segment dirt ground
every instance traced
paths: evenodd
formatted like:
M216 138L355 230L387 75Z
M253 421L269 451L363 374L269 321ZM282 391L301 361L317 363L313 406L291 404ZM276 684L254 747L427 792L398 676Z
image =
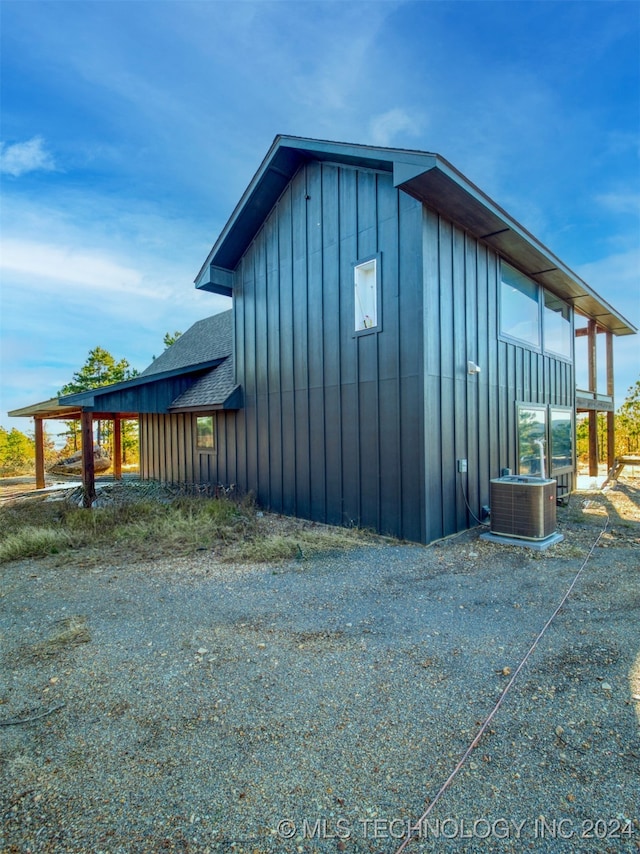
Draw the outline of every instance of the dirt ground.
M613 490L576 493L557 516L563 542L544 552L484 542L478 529L429 546L380 544L272 566L222 566L207 552L149 563L128 563L119 552L86 561L82 553L16 562L2 568L0 635L0 792L3 852L238 852L291 854L344 851L395 854L409 834L408 852L588 852L594 854L640 851L640 480L625 477ZM501 706L441 797L438 793L502 697ZM575 586L555 619L550 618L573 581Z

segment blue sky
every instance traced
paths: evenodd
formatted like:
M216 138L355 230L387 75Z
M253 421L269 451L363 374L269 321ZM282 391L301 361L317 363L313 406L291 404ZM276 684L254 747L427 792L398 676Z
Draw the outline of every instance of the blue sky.
M8 419L7 410L53 396L84 363L90 349L98 344L142 370L163 349L162 336L230 306L228 299L194 291L193 278L277 133L437 151L495 200L637 326L640 315L640 3L624 2L333 2L30 2L2 0L1 200L1 425L30 429L27 419ZM617 404L640 371L640 335L615 340Z

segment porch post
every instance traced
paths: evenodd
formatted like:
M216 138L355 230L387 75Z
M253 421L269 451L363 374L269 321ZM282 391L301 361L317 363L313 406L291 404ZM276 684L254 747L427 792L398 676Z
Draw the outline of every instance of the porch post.
M113 455L114 457L113 464L114 479L121 479L122 473L122 436L121 431L122 425L120 415L116 414L114 417L113 440Z
M596 354L597 340L597 327L595 321L591 319L588 322L588 373L589 391L594 393L594 405L597 392L597 358ZM589 426L589 475L595 478L598 474L598 448L597 425L597 410L589 410L588 422Z
M615 463L615 410L607 412L607 466L608 474L612 473ZM613 361L613 335L610 331L606 331L606 361L607 383L607 394L614 400L614 384Z
M96 496L95 487L94 453L93 438L93 424L92 413L83 410L81 416L82 470L83 496L83 507L90 508Z
M35 433L35 465L36 489L41 489L45 487L44 451L44 442L43 419L38 417L34 417Z
M598 477L598 412L595 410L589 410L588 416L589 432L589 475L592 477Z

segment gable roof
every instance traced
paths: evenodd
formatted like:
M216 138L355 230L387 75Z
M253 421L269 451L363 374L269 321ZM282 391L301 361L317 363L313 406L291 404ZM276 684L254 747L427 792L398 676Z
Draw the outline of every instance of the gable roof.
M150 400L156 411L166 411L199 409L236 408L239 403L239 390L234 381L233 357L232 309L195 323L140 374L125 381L61 397L60 405L65 407L78 406L98 412L117 411L123 400L127 401L127 410L145 412L147 404L142 401ZM147 395L151 386L156 386L152 395ZM178 382L183 382L177 393L176 389ZM190 386L184 389L185 380Z
M330 162L391 173L395 186L452 220L489 246L532 278L616 335L634 334L637 329L512 217L438 154L411 150L376 147L278 135L207 257L195 280L197 288L227 295L233 292L233 272L242 255L291 179L303 163L314 160Z
M232 309L196 322L139 375L144 377L169 371L181 370L228 357L232 352Z

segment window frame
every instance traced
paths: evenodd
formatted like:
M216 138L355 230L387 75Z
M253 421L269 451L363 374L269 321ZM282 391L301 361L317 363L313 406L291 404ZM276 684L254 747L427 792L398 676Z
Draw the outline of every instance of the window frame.
M575 339L574 318L575 314L570 304L547 289L543 288L541 305L542 313L542 332L543 352L553 357L573 364L575 360ZM568 310L569 336L569 355L560 353L547 345L546 336L545 320L547 308L546 301L547 294L552 298L562 304Z
M539 353L543 352L543 339L540 285L524 273L505 260L501 258L499 268L498 315L498 328L499 336L502 340L525 347ZM503 286L517 287L506 280L504 274L506 267L513 271L519 276L525 279L535 287L536 297L535 303L537 307L537 329L538 343L533 343L526 339L517 336L505 331L503 327L504 316L502 292Z
M200 453L217 454L217 421L215 413L202 413L200 414L196 414L194 425L195 437L195 447L197 452ZM200 445L200 433L198 427L198 422L203 419L211 419L211 433L212 445L210 446Z
M381 251L367 256L363 257L352 263L353 274L352 279L353 309L353 319L354 329L352 334L354 338L376 333L382 332L382 312L381 289ZM374 262L375 278L375 299L376 321L373 326L360 329L356 328L356 278L358 269Z
M551 404L548 406L549 412L548 425L549 439L548 437L549 449L548 458L550 462L550 475L572 473L575 469L575 433L574 412L572 407ZM555 467L553 461L554 453L553 422L553 412L559 412L568 413L570 425L571 455L571 461L569 465L559 466Z
M570 474L575 472L575 414L572 407L558 404L544 404L525 401L516 401L516 446L517 474L525 476L539 476L539 472L521 471L521 450L520 413L524 410L532 410L544 413L544 435L545 447L544 451L545 461L545 476L550 479L563 474ZM553 462L553 412L559 412L569 415L571 448L571 461L569 465L555 466Z
M526 348L534 352L548 355L553 358L573 364L575 360L575 338L574 319L575 313L570 303L553 293L504 259L500 257L498 304L498 336L500 340ZM531 284L535 289L538 312L537 324L538 340L537 344L503 330L505 318L503 308L502 290L505 285L517 288L517 284L512 283L505 279L505 273L508 269L514 271L517 277L521 277ZM547 295L560 303L567 309L569 326L569 355L558 352L547 345L545 327L545 317L547 309L546 299Z
M544 455L545 459L545 476L549 478L549 437L548 432L549 428L548 405L522 401L517 401L516 406L516 448L517 470L518 475L527 476L539 476L540 472L522 471L521 466L522 455L521 450L522 444L520 426L520 413L524 410L536 411L544 413L544 431L542 437L545 441Z

